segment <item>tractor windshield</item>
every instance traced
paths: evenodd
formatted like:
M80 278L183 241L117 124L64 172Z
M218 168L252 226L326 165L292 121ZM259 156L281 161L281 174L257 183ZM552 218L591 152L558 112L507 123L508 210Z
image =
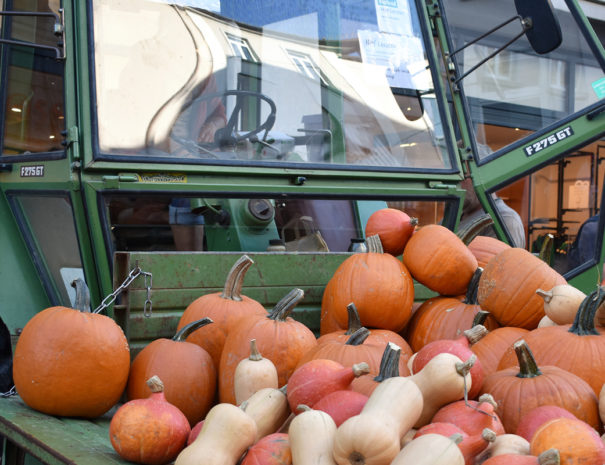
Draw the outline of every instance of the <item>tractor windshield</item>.
M184 0L177 2L142 0L97 0L93 1L95 89L99 158L117 159L149 157L154 161L244 165L300 164L363 170L432 170L453 172L453 139L442 123L446 118L435 89L433 71L439 68L429 62L427 25L421 21L413 0L368 0L352 2L285 2L229 0Z

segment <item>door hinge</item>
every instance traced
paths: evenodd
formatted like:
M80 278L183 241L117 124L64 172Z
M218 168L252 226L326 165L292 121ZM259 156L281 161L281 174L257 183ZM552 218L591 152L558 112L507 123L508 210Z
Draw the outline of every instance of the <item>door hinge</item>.
M443 190L447 191L448 194L455 194L458 189L457 185L444 183L440 181L429 181L428 183L428 187L432 189L436 189Z
M104 184L105 188L112 189L119 188L119 184L125 182L129 183L134 182L138 182L139 178L137 174L131 173L120 173L116 175L106 175L101 178Z

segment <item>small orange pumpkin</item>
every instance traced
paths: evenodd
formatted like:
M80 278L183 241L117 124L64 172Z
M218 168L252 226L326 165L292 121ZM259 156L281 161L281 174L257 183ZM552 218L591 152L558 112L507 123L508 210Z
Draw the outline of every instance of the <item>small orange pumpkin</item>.
M166 399L181 410L185 415L192 426L202 420L213 404L215 398L217 379L216 370L209 354L203 349L197 345L186 341L187 336L193 331L212 322L209 317L190 323L177 332L172 339L161 338L153 341L140 351L132 362L127 388L127 396L129 400L147 397L149 392L145 381L155 374L163 381Z
M158 376L152 376L146 383L151 392L148 398L131 400L120 407L112 417L109 428L109 433L111 444L121 457L132 462L148 465L162 465L173 461L185 446L191 430L189 422L183 413L176 407L167 401L163 392L163 384Z
M385 252L395 256L401 255L409 239L412 235L418 222L417 218L413 218L401 210L393 208L383 208L372 213L367 221L364 234L368 237L375 235L379 236Z

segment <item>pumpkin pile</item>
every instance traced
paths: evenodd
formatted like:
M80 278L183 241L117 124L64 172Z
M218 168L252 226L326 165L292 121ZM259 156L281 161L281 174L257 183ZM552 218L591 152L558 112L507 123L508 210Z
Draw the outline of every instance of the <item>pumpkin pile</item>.
M129 461L145 464L208 465L365 465L449 464L458 465L539 464L605 464L605 446L601 437L605 415L605 336L605 287L598 286L589 296L576 289L544 261L523 249L512 248L496 239L478 236L468 246L443 225L418 226L415 219L386 209L371 216L366 229L368 252L351 254L340 265L324 289L319 337L290 315L304 297L303 289L291 289L269 312L252 299L241 294L243 279L253 260L243 255L228 274L223 292L199 297L183 313L174 338L154 340L135 357L129 369L108 381L129 400L114 415L110 432L115 451ZM38 344L49 344L41 338L33 342L26 326L15 353L15 382L26 404L53 415L95 416L104 413L116 403L115 394L100 407L83 412L56 408L57 398L72 395L62 386L58 396L47 398L28 366ZM430 288L436 296L414 306L414 283ZM73 318L85 319L87 315L71 310Z

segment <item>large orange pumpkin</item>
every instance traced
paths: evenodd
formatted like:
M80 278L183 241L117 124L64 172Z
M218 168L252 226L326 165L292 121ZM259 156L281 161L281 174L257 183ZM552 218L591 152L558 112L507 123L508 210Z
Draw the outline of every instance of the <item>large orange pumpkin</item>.
M181 329L188 324L206 317L210 318L214 323L206 327L202 327L188 336L187 341L198 345L207 351L212 358L215 368L219 366L221 354L226 336L242 316L253 315L260 315L264 316L268 313L261 304L253 299L241 294L244 278L253 261L249 256L243 254L232 267L226 279L223 291L204 295L194 300L185 310L178 323L177 330Z
M454 296L460 295L465 293L474 273L478 266L477 260L469 249L456 234L442 225L431 224L422 227L413 234L406 246L403 256L403 262L414 278L420 283L441 295Z
M605 380L605 371L601 368L605 363L605 328L595 328L594 321L595 314L598 308L605 300L605 288L600 287L595 291L588 295L581 304L572 325L560 325L536 328L523 337L530 346L538 365L553 365L575 374L587 382L598 397ZM516 357L513 349L508 349L502 357L498 368L506 368L516 365Z
M255 339L259 351L266 358L272 361L277 369L279 387L284 386L304 353L316 346L317 341L313 332L301 322L295 320L289 316L293 309L304 298L304 292L300 289L293 289L277 303L269 315L244 317L229 333L226 339L219 367L219 402L235 403L234 382L234 375L236 367L241 360L249 356L250 346L250 340Z
M481 308L491 313L501 326L514 326L529 329L534 329L545 314L543 299L536 293L536 289L550 289L556 285L566 283L565 279L545 262L524 249L518 248L510 248L502 251L488 262L480 278L477 297Z
M523 339L514 343L514 348L518 361L518 367L510 367L496 372L485 378L481 391L492 395L498 405L496 410L502 421L507 432L514 433L522 417L528 412L537 407L544 405L555 405L567 410L596 429L600 429L601 425L598 410L598 400L590 385L576 375L555 366L538 366L528 345Z
M369 252L352 255L343 261L327 284L322 299L320 323L320 331L322 335L340 329L347 329L347 305L354 302L357 308L361 323L364 327L386 329L398 332L403 329L411 316L414 294L414 283L409 271L400 261L391 255L383 253L378 236L370 236L367 240Z
M187 418L192 427L203 419L213 404L215 399L217 380L216 369L210 356L204 349L195 344L186 341L187 336L192 332L212 322L209 317L190 323L177 332L172 339L161 338L153 341L140 351L132 362L127 388L128 400L146 398L149 394L147 380L156 374L163 382L166 400L181 410Z
M77 305L75 309L58 306L45 309L34 316L25 326L16 344L13 362L13 375L16 388L23 401L32 408L50 415L93 418L102 415L118 402L126 385L130 364L130 352L127 340L122 330L110 317L88 311L88 292L82 280L76 280Z

